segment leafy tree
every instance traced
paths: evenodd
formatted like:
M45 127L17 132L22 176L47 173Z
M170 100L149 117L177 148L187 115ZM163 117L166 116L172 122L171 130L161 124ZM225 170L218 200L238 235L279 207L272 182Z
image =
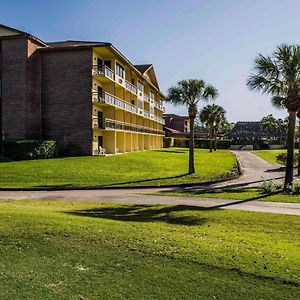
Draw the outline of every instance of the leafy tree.
M247 79L247 84L250 89L257 90L272 95L272 104L276 103L284 106L288 110L289 118L287 144L287 158L285 180L284 187L288 189L288 186L293 184L293 172L294 150L295 124L297 112L300 106L300 46L296 45L291 45L283 44L278 46L271 56L264 56L260 53L255 60L255 72Z
M168 100L175 105L183 105L187 106L190 123L189 149L189 172L190 174L195 172L194 161L194 127L195 119L197 115L198 111L198 105L200 101L208 101L209 99L213 99L217 97L218 93L217 89L213 86L209 85L202 80L192 79L187 80L183 80L178 82L176 86L170 87L168 91Z
M214 140L214 148L216 151L216 140L217 134L225 120L225 110L220 106L214 104L212 105L208 105L203 108L200 113L200 118L201 122L205 123L209 129L210 141L210 152L212 152L213 144L213 138Z

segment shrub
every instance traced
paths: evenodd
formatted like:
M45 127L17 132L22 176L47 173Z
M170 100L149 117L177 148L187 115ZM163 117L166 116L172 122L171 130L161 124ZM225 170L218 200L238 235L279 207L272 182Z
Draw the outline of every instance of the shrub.
M164 140L164 148L166 148L173 147L174 145L174 138L172 137L165 137Z
M184 138L174 138L174 147L188 147L188 140Z
M195 139L194 143L195 147L195 148L208 149L209 149L209 145L210 141L209 139ZM189 139L181 138L174 138L174 147L189 147ZM218 140L217 143L217 149L229 149L231 145L232 140Z
M287 153L283 152L284 153L279 153L276 157L276 161L277 163L285 166L287 161ZM298 156L296 155L294 155L294 165L296 166L298 162Z
M57 142L49 140L48 141L44 140L18 140L16 141L3 141L4 151L4 155L9 158L13 160L24 160L39 159L43 159L52 158L57 156Z
M263 182L260 187L260 193L263 194L268 194L276 192L282 189L282 186L273 182L274 181L263 181Z

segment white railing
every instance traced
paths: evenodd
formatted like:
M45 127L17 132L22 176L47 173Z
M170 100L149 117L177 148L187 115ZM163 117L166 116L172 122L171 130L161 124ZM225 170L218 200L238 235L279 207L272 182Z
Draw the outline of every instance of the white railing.
M145 110L144 111L144 117L149 118L150 118L150 112Z
M137 94L137 90L136 86L135 86L126 80L125 83L125 88L132 92L132 93Z
M94 65L93 68L93 74L96 75L100 76L104 76L111 79L111 80L115 81L115 74L113 70L112 70L108 67L104 65L98 66L99 65Z
M105 118L101 121L103 124L103 129L119 130L124 131L138 132L142 133L146 133L162 135L164 131L156 129L143 126L135 124L128 123Z
M148 95L144 93L144 101L148 102L149 104L149 96Z
M96 102L109 104L133 113L138 114L138 112L137 107L118 98L106 92L100 94L96 92L94 92L93 95L93 101Z

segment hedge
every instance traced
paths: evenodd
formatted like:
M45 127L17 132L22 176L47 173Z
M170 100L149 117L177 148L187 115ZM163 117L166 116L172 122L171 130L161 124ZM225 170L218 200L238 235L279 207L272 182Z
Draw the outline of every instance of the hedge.
M164 140L164 148L166 148L173 147L174 145L174 138L172 137L165 137Z
M208 149L209 147L210 140L208 139L195 139L195 148L201 148ZM189 147L189 139L179 138L174 138L174 147ZM225 140L218 140L217 143L217 149L229 149L231 145L231 140L227 140L223 139Z
M58 152L58 149L56 141L48 140L22 140L10 141L6 140L8 141L3 141L4 155L6 157L13 160L23 160L40 159L44 159L56 157Z

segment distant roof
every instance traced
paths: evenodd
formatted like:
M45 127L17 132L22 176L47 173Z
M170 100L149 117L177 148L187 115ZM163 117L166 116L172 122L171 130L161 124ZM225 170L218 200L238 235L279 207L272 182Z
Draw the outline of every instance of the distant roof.
M187 116L182 116L174 114L163 114L163 117L165 118L169 118L182 119L187 120L190 118Z
M259 121L240 121L236 123L232 130L232 135L235 136L259 136L264 134L261 127L261 122Z
M144 64L142 65L134 65L136 69L137 69L143 74L153 65L151 64Z
M103 42L87 41L83 41L65 40L67 41L63 41L47 42L47 44L52 48L59 48L72 47L87 46L91 47L92 46L101 46L112 45L109 43Z

